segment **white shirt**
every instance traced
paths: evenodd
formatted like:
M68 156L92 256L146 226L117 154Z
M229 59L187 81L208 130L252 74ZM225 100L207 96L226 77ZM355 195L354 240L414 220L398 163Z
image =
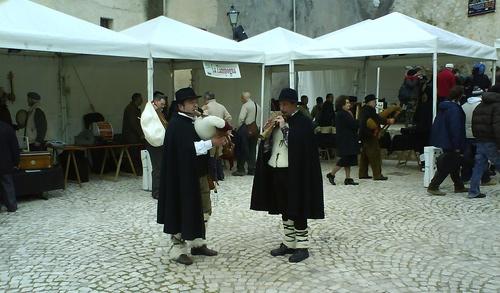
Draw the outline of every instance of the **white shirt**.
M258 125L257 121L260 121L260 112L261 114L260 106L250 99L247 102L242 105L241 110L239 116L239 125L243 125L244 124L248 125L255 121ZM255 113L256 110L255 105L257 105L257 119Z
M194 144L197 157L198 156L207 154L209 150L213 147L212 142L211 140L201 140L194 142ZM178 112L179 115L190 118L193 122L194 125L194 117L192 117L184 113L180 112Z

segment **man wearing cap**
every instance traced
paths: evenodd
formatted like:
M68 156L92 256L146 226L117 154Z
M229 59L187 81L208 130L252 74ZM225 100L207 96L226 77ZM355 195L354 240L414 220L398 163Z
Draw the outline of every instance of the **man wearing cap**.
M377 114L375 109L376 103L376 98L374 94L370 94L365 97L364 101L365 105L361 108L359 116L359 122L360 130L359 128L360 139L362 143L362 147L359 166L359 179L370 179L372 177L368 175L368 164L372 168L373 180L387 180L388 178L382 175L381 167L382 163L381 156L381 151L379 143L379 139L377 132L382 124L394 124L395 120L392 118L386 119ZM367 123L370 118L377 124L377 129L372 129L368 127Z
M225 106L217 102L215 98L215 94L211 92L206 92L204 96L205 104L202 108L205 115L215 116L220 118L229 123L232 121L232 117L227 110ZM212 175L214 180L224 180L224 175L222 161L223 160L219 158L222 154L222 148L215 148L210 151L210 167Z
M450 63L451 64L446 64L444 68L438 73L437 77L438 101L440 102L448 99L450 92L450 91L456 84L456 78L453 72L454 65Z
M205 225L211 213L210 193L207 180L208 168L208 152L212 147L224 145L228 141L223 137L216 137L209 140L201 140L194 128L195 113L198 108L198 97L192 88L184 88L177 91L175 95L178 109L173 115L166 130L161 175L157 222L164 225L164 232L171 235L173 247L173 256L176 262L186 265L192 264L193 260L188 254L188 243L191 248L191 255L216 256L217 252L208 248L205 241L206 229Z
M289 262L299 262L309 257L309 244L307 219L324 219L324 211L322 175L319 159L318 148L315 141L312 121L297 109L298 97L296 90L284 87L279 96L279 104L282 115L267 122L265 128L272 127L274 128L268 139L261 141L259 146L255 177L253 182L251 204L251 210L266 211L271 214L282 214L284 233L283 240L279 247L271 251L271 256L283 256L290 253Z
M35 92L29 92L27 95L27 102L29 107L25 130L23 134L29 138L30 146L30 150L37 151L45 149L45 138L47 131L47 123L45 114L40 105L41 96Z

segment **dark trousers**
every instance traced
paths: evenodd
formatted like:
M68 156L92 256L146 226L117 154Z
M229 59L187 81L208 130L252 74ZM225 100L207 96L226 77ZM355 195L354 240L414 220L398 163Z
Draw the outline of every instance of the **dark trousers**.
M298 230L305 230L307 227L307 219L294 217L287 214L288 204L288 189L287 187L289 183L288 174L288 168L272 168L272 180L273 192L276 197L276 201L281 212L283 221L291 220L294 221L294 228Z
M449 174L454 184L455 188L463 188L464 186L463 182L460 176L461 158L460 154L456 152L452 151L446 151L438 157L436 162L437 164L437 169L435 174L430 183L428 188L434 190L438 189L440 185L445 179Z
M161 166L163 153L163 147L154 147L150 145L147 146L147 151L148 151L151 159L152 171L152 197L157 198L158 198L159 194L159 190L160 182L161 178L160 177Z
M248 171L253 172L255 171L256 155L257 137L248 137L248 133L246 127L247 126L242 126L238 131L238 143L236 152L237 160L237 171L244 172L245 170L245 163L247 163Z
M4 175L0 175L0 202L4 204L7 207L8 211L16 211L17 209L17 204L15 188L13 180L12 174L2 174Z
M209 167L210 176L215 180L224 180L224 176L222 159L214 157L210 157L209 162Z
M359 166L359 176L360 178L364 177L368 177L368 165L370 165L372 170L374 180L382 176L381 167L381 151L378 139L375 137L371 137L363 140Z

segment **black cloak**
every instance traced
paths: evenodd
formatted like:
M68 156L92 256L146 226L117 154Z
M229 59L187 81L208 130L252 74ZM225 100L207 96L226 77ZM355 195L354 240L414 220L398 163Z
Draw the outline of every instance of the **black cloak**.
M324 219L323 187L322 176L317 144L315 140L312 121L301 113L298 112L288 119L289 128L288 145L288 174L289 178L287 208L286 210L280 210L277 197L272 191L272 169L267 163L271 155L271 149L265 150L263 141L259 144L258 156L256 166L256 171L253 183L251 203L251 210L267 211L271 214L284 214L293 219L298 219L302 218L311 219Z
M192 119L175 113L170 121L166 130L160 179L160 190L158 202L157 221L160 224L164 224L164 233L173 234L181 233L184 240L191 240L205 237L205 231L201 197L199 179L200 176L208 174L208 161L205 155L197 157L194 142L201 140L196 133Z

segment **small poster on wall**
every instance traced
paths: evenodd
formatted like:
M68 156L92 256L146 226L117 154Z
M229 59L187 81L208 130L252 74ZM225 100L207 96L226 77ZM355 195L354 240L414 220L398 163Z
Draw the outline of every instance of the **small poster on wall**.
M496 0L469 0L468 3L468 16L474 16L488 13L495 12Z
M235 78L241 78L240 70L239 69L239 65L236 63L219 63L207 62L203 62L203 64L206 76L217 78L224 78L228 79Z

